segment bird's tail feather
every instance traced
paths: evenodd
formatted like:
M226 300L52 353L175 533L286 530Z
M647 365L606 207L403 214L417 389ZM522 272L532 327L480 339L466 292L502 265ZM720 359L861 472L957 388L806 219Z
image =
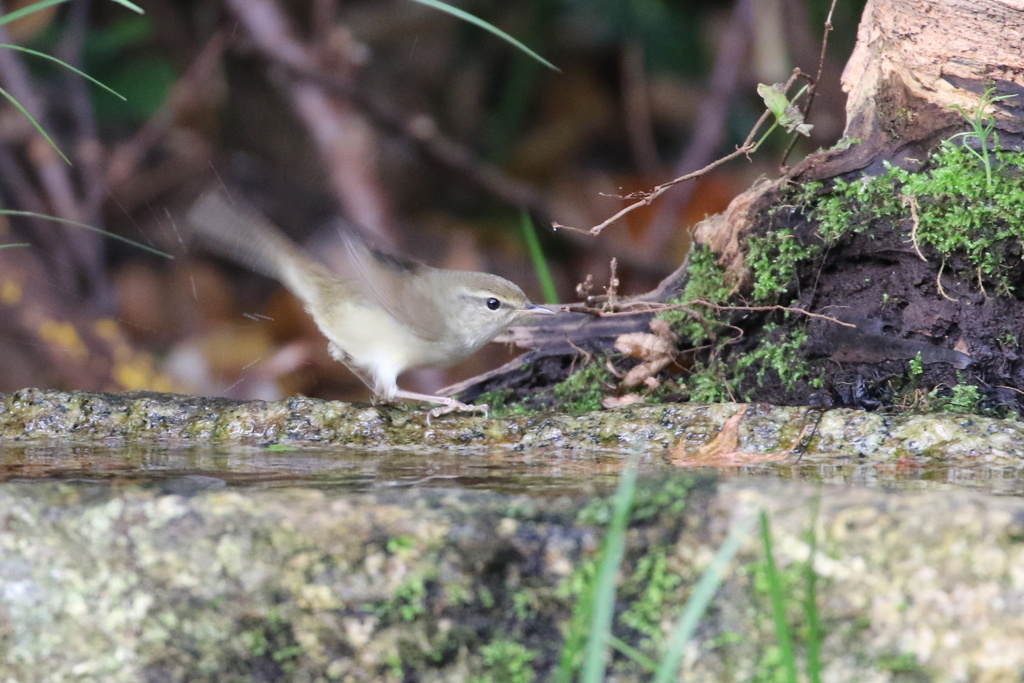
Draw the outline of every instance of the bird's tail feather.
M223 190L215 190L202 196L189 211L188 220L203 243L216 253L264 275L278 280L304 301L313 301L318 294L313 279L326 273L324 267L307 256L285 235L261 215L231 200Z

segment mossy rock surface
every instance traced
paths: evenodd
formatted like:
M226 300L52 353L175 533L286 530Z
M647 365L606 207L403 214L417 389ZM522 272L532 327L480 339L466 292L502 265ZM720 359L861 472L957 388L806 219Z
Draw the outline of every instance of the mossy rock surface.
M7 484L0 488L0 634L0 659L10 680L475 680L512 666L493 653L504 653L545 681L556 665L570 615L602 537L607 502L568 497L542 498L447 490L420 490L339 496L310 489L202 492L185 498L144 489L84 484ZM889 494L879 491L833 489L792 482L727 482L681 476L642 481L621 575L615 636L657 657L663 634L737 518L765 509L771 521L777 557L794 607L804 598L809 528L815 524L819 551L815 561L826 680L903 680L892 669L914 669L923 680L1000 680L1024 669L1024 618L1017 607L1024 599L1024 502L962 493ZM763 550L754 534L744 544L685 658L688 681L750 680L770 669L775 639L769 599L763 590ZM620 680L649 680L649 672L620 656L611 665Z
M30 389L0 396L0 443L15 444L54 441L113 445L148 443L171 447L196 444L253 445L278 449L343 446L364 449L485 452L528 449L541 453L556 449L579 452L637 453L682 465L722 464L699 459L702 451L719 435L728 419L743 411L736 429L736 447L756 463L758 455L793 454L792 460L892 460L909 457L955 464L1015 465L1024 461L1024 422L964 414L888 414L854 410L725 403L636 405L573 416L556 413L538 413L492 418L449 414L428 422L422 409L388 406L374 406L300 398L273 402L228 400L146 392L111 394Z

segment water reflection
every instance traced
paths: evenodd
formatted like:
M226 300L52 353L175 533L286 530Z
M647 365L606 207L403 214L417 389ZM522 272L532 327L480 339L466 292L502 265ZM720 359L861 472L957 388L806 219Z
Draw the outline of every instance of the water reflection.
M267 448L234 446L172 447L51 443L0 446L0 481L57 481L129 486L145 486L185 495L224 487L273 488L300 486L352 492L408 487L456 488L542 495L585 494L612 489L627 458L621 452L540 450L372 450L333 448L274 451ZM841 459L818 456L716 469L720 476L766 477L817 481L828 484L891 488L910 491L972 489L1013 496L1024 495L1024 468L977 463L946 463ZM660 451L640 455L640 475L661 476L678 471Z
M51 481L105 483L120 485L153 485L169 492L184 493L223 486L267 488L301 486L352 491L405 487L433 487L479 489L504 492L545 491L556 495L599 487L613 487L624 462L623 455L610 453L530 452L489 452L451 449L425 452L409 450L374 451L342 448L304 449L282 452L256 447L160 447L49 444L5 446L0 449L0 481ZM658 460L649 457L641 459L641 472L659 468Z

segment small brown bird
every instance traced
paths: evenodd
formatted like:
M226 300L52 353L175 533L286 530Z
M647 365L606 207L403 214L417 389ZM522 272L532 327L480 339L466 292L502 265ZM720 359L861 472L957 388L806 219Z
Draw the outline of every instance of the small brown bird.
M468 357L523 316L555 312L530 302L518 285L493 274L440 269L374 250L353 235L344 234L345 254L340 272L334 273L308 255L263 217L234 203L220 190L202 196L188 213L188 220L207 244L220 254L282 283L299 298L329 342L329 350L371 389L375 397L390 402L397 398L442 404L430 410L427 418L454 411L487 412L487 405L466 405L452 398L404 391L397 387L397 377L407 369L448 366Z

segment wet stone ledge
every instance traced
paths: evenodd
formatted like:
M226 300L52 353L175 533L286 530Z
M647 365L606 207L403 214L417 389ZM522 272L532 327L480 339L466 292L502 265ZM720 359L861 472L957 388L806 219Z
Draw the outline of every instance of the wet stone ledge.
M890 415L853 410L730 404L670 404L636 405L575 416L547 413L490 418L450 414L427 423L424 411L409 407L377 406L297 398L274 402L232 400L152 393L105 394L27 389L0 396L0 440L37 441L191 443L315 446L349 446L373 448L548 448L663 453L680 460L697 454L722 432L729 419L744 411L735 427L737 450L752 454L790 453L809 458L899 459L908 458L1015 466L1024 461L1024 423L969 415Z

